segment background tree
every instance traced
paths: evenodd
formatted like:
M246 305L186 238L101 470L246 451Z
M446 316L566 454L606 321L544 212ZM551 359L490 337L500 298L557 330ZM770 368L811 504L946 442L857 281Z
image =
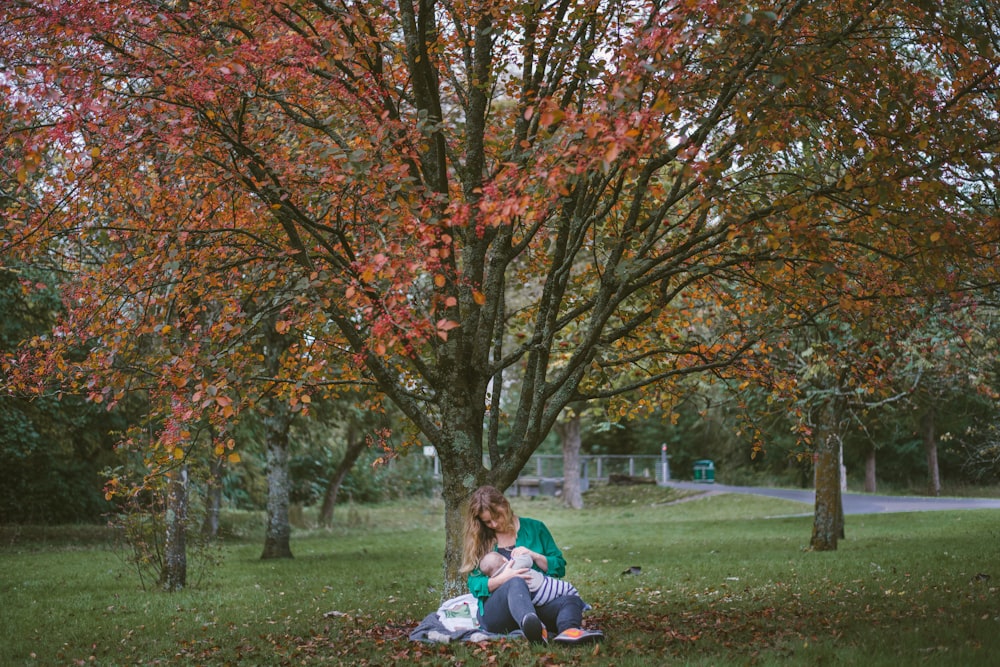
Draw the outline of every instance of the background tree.
M940 496L942 486L939 444L941 436L949 437L957 419L978 412L983 404L995 401L995 359L990 350L993 338L994 318L987 294L980 293L980 298L966 297L954 299L947 303L930 303L924 309L920 325L912 330L905 341L908 375L920 374L920 380L909 402L911 424L920 437L926 461L927 493ZM954 399L962 394L972 400L960 401Z
M561 444L563 460L563 472L562 501L565 506L574 509L583 509L583 500L581 488L581 462L580 458L581 444L581 415L571 409L565 417L557 421L553 428L559 437Z
M0 395L0 452L5 463L0 469L0 523L94 523L103 521L113 506L103 498L101 472L115 462L113 432L124 430L139 406L134 403L110 412L86 401L82 395L60 394L55 385L39 388L44 394L18 392ZM0 270L0 351L11 352L23 341L44 331L59 310L58 295L53 276L26 266ZM76 354L85 355L84 347L79 347Z
M324 485L318 519L321 526L332 526L334 512L343 484L363 453L370 448L384 452L383 444L392 430L386 425L392 423L387 417L385 408L381 405L375 396L365 398L354 396L344 396L335 406L341 427L338 433L344 444L342 455L333 470L328 470L324 478Z
M22 352L17 349L35 336L47 337L63 309L60 297L60 283L67 279L45 261L22 262L4 257L0 267L0 455L5 463L0 469L0 523L99 523L113 507L103 497L101 471L114 462L112 431L125 429L135 404L110 412L87 402L79 392L64 392L42 372L31 386L14 387L10 381L13 366ZM42 182L41 175L52 156L43 151L24 154L24 137L33 130L24 124L20 109L24 104L5 79L0 77L0 215L6 220L23 219L40 204L37 192ZM87 355L87 340L74 341L67 353L75 359ZM0 228L0 248L8 243L7 227Z

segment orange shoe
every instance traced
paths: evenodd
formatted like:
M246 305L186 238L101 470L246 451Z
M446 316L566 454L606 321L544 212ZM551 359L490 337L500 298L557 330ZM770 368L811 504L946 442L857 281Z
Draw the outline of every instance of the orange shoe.
M576 628L571 628L565 630L555 637L553 641L564 644L571 645L593 643L602 641L604 637L602 632L597 630L587 630Z

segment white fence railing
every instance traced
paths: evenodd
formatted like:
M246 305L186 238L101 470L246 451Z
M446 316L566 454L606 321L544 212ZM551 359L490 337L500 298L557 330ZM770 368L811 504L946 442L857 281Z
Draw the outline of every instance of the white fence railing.
M580 491L588 490L592 482L606 482L613 474L654 478L657 484L661 485L670 480L669 458L664 452L661 456L649 455L586 455L580 457ZM535 455L530 458L511 490L515 496L554 495L560 493L564 476L564 463L562 455Z
M657 484L662 485L670 480L669 458L664 450L660 455L580 455L580 467L581 491L587 491L592 482L607 482L613 474L654 478ZM529 459L512 488L514 495L532 496L537 494L554 495L561 491L564 474L564 461L562 455L549 455L535 454ZM438 460L434 457L434 475L439 476Z
M580 457L581 467L581 479L588 479L592 481L607 481L611 474L622 474L633 476L654 477L660 484L670 479L668 457L651 455L585 455ZM563 457L559 455L536 455L532 456L521 472L522 477L528 476L542 478L563 478Z

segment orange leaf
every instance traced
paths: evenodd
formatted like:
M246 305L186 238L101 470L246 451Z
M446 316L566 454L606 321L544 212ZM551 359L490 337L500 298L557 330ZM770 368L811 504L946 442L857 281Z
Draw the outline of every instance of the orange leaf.
M547 126L561 121L566 116L560 109L547 109L540 115L540 124L543 126Z
M448 331L459 326L457 322L445 319L440 319L436 325L438 337L442 340L447 341L448 337Z
M617 158L621 151L621 147L616 143L611 143L606 149L603 157L603 161L608 164L612 162Z

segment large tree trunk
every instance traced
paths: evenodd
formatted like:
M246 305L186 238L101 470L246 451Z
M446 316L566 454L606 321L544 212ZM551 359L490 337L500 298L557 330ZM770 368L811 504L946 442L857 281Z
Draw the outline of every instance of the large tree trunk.
M459 482L459 489L449 488L455 486L455 479L448 483L449 478L448 474L443 474L443 498L445 502L445 532L444 573L444 589L442 598L446 599L460 595L468 592L465 579L459 572L462 558L462 536L464 532L464 517L469 495Z
M464 532L464 522L468 499L474 489L483 483L487 483L487 479L476 479L468 472L477 469L467 462L463 465L457 457L443 457L441 461L442 467L442 496L445 507L445 544L443 568L444 572L444 588L442 598L446 599L467 593L466 579L459 571L462 559L462 543Z
M580 416L574 412L569 420L557 422L555 429L561 440L563 456L563 484L562 488L563 504L567 507L573 509L583 509L580 476L580 451L581 447L580 424Z
M319 525L328 527L332 525L333 515L340 486L347 474L353 467L358 458L365 448L367 443L365 437L357 435L356 428L352 425L348 428L347 439L347 448L341 461L331 477L325 492L319 515Z
M475 489L484 484L492 484L502 491L516 478L516 472L511 475L503 475L495 460L492 469L488 470L483 466L483 404L475 399L480 392L465 387L462 374L457 374L444 381L447 388L443 393L440 440L435 443L441 464L442 484L442 497L445 507L444 599L468 592L465 577L460 574L464 520L468 498Z
M165 591L174 592L182 590L186 585L187 566L186 553L186 527L188 515L188 469L186 465L181 465L168 473L164 554L163 568L160 578L160 584Z
M876 466L876 449L873 445L868 451L866 455L865 468L865 478L864 489L866 493L875 493L877 489Z
M937 446L935 431L935 414L933 408L929 408L922 420L922 434L928 470L928 494L934 496L939 496L941 491L941 485Z
M836 407L831 404L823 408L815 462L815 504L814 525L810 548L818 551L837 550L838 539L844 538L844 521L841 486L842 479L841 452L841 441L837 427L838 421Z

